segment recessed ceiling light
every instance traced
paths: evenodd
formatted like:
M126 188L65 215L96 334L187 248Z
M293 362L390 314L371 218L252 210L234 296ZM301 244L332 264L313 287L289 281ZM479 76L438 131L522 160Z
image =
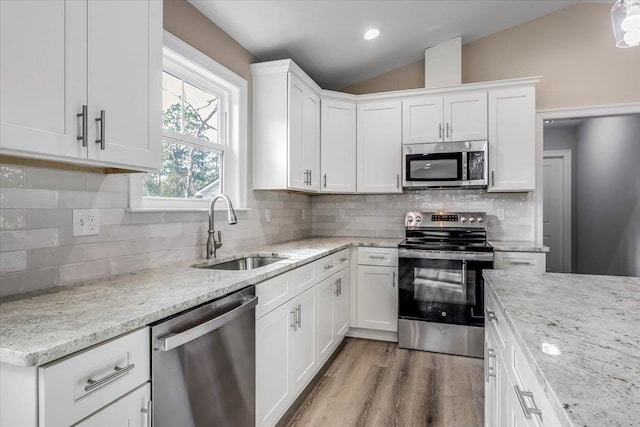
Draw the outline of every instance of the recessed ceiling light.
M371 40L377 38L380 34L380 30L373 28L368 30L367 30L364 35L364 39L367 40Z

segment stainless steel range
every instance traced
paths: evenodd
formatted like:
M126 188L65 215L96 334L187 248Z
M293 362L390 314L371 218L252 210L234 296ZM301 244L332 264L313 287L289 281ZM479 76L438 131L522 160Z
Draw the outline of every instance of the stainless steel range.
M486 213L472 212L408 212L405 218L406 238L399 246L399 347L483 358L484 328L484 285L481 270L493 268L493 249L486 241Z

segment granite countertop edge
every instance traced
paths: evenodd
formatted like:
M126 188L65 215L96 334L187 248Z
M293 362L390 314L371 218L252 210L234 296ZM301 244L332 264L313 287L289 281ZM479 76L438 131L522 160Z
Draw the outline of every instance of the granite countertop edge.
M38 348L33 350L25 350L23 345L4 344L5 332L9 329L16 328L19 323L16 319L12 324L6 325L7 315L0 310L0 362L21 367L33 367L40 366L138 329L170 316L266 280L350 247L379 247L396 248L401 239L387 238L360 238L356 237L334 238L313 237L263 246L250 251L239 251L219 259L218 262L236 259L246 256L280 254L291 255L283 264L277 263L265 266L266 270L242 272L230 272L237 275L237 281L225 275L230 284L214 289L210 289L186 298L177 297L170 302L148 313L134 315L130 318L101 322L105 324L66 340L57 342L51 345L37 344ZM195 261L165 266L76 283L43 290L0 298L0 308L4 305L11 305L10 311L20 309L28 311L32 299L42 303L42 299L73 296L75 292L89 290L91 286L101 285L106 288L122 286L145 280L145 276L157 274L156 281L160 281L164 274L169 280L174 275L172 269L185 272L192 276L197 275L200 271L204 281L212 275L213 270L191 268L190 265L205 265L212 262ZM24 341L30 342L38 339L38 332L34 331L29 338L21 337ZM313 247L320 244L320 248Z
M489 240L488 243L493 247L495 251L502 252L525 252L544 253L549 252L550 248L546 246L537 243L533 241L507 241Z

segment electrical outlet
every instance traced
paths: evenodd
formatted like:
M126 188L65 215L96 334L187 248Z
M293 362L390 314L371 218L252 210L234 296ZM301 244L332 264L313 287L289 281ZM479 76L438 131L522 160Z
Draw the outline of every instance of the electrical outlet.
M269 223L270 223L272 218L271 213L271 209L266 209L265 212L266 222Z
M506 209L504 208L498 208L496 212L497 214L497 219L501 221L505 220L506 218Z
M346 209L342 208L340 209L339 210L338 214L339 219L345 219L345 210Z
M79 236L98 235L100 232L100 219L99 210L95 209L73 209L73 236Z

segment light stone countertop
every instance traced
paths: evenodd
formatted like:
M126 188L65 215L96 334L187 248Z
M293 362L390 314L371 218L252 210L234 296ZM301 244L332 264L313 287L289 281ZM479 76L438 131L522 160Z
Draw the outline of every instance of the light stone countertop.
M401 239L369 238L348 237L344 238L325 238L319 237L286 242L255 248L249 252L244 252L222 258L217 261L239 258L246 255L265 254L290 255L288 259L255 270L243 271L229 271L200 269L189 267L192 263L167 266L28 293L0 299L0 362L21 366L38 366L81 350L256 283L298 267L350 246L365 246L396 247Z
M533 368L560 420L567 426L637 426L640 418L640 278L552 273L536 274L491 270L484 270L486 289L494 294L516 338ZM543 353L540 345L544 342L557 345L562 353L557 356Z
M549 247L539 244L533 241L487 241L493 247L495 251L508 252L549 252Z

